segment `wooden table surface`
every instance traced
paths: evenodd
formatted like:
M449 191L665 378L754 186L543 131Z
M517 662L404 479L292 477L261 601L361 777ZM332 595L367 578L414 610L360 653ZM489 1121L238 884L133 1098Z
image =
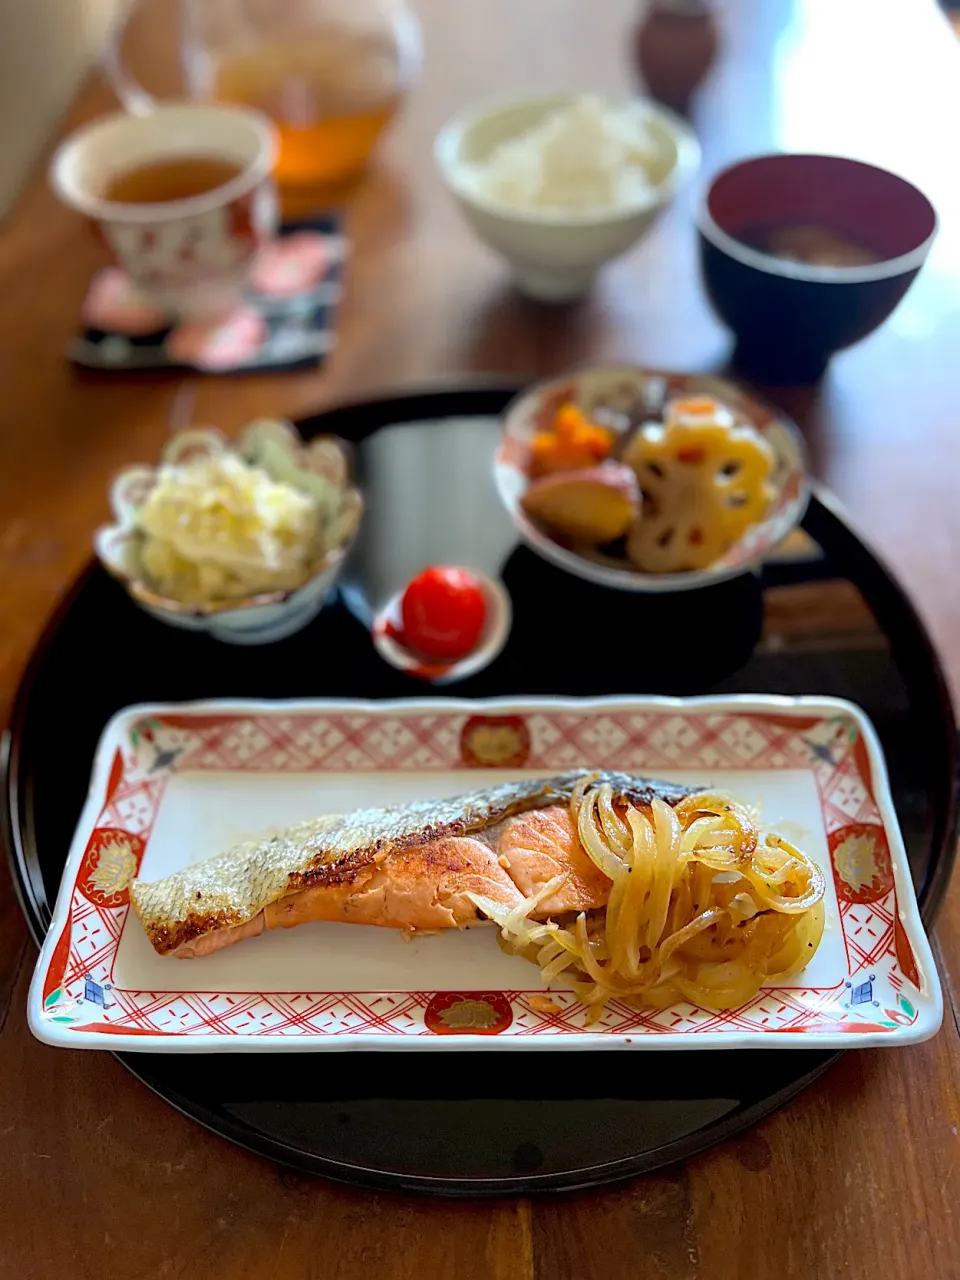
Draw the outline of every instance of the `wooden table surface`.
M796 1101L746 1135L661 1174L606 1191L536 1202L448 1203L364 1193L287 1173L201 1130L144 1089L108 1054L57 1052L31 1040L23 1011L34 956L4 868L0 873L0 1274L21 1280L100 1277L375 1277L584 1280L615 1276L677 1280L960 1276L960 1053L955 1000L960 967L960 889L950 893L935 933L948 999L944 1029L932 1043L902 1051L853 1051ZM631 83L629 34L637 14L635 0L419 0L426 41L425 76L349 213L353 247L338 351L326 370L284 377L119 381L73 374L61 354L101 250L78 218L55 203L40 172L0 234L0 710L6 717L20 671L48 611L87 557L109 477L123 462L153 458L170 427L193 419L233 429L259 413L296 415L345 397L473 370L544 375L591 356L702 370L722 365L727 339L706 308L696 277L689 207L681 202L647 241L607 273L589 303L547 312L514 297L501 267L467 232L434 176L429 150L434 132L454 109L487 95L571 86L616 89ZM960 49L930 0L724 0L724 53L698 106L706 174L735 157L770 148L842 151L894 167L921 184L941 211L942 231L926 271L892 319L874 337L837 359L820 389L779 395L807 430L816 469L912 591L940 647L955 689L960 687L960 508L956 443L960 412L960 195L954 146L960 105ZM147 13L134 36L140 53L168 57L173 39L167 2ZM109 93L96 81L85 90L66 127L110 107Z

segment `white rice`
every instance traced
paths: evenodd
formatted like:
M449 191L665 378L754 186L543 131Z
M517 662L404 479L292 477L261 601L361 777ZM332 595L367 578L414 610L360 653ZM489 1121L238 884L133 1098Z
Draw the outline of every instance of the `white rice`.
M485 161L468 166L465 177L478 195L515 209L571 211L612 210L646 204L654 191L654 175L663 170L663 156L646 125L641 105L612 106L589 94L540 121L534 128L497 146Z

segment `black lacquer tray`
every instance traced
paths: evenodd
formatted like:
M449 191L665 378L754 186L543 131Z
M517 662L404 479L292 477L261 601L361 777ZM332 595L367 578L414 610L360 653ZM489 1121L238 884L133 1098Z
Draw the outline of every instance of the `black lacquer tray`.
M82 575L51 619L22 682L6 744L5 832L20 903L38 943L45 932L101 729L114 711L128 703L218 697L398 697L423 695L425 686L383 664L365 632L371 610L425 563L467 563L502 576L512 595L516 621L507 649L491 667L447 691L456 696L745 693L826 694L849 698L866 709L881 737L924 920L929 928L949 876L955 842L956 726L941 669L922 625L901 588L824 494L813 498L800 536L764 572L686 596L634 596L609 592L563 574L517 544L488 479L499 413L516 387L434 391L349 405L302 422L303 433L334 432L354 442L370 512L339 596L310 627L291 639L266 648L234 648L151 621L96 565ZM676 1161L745 1128L789 1100L838 1056L808 1050L712 1052L708 1074L699 1053L593 1054L589 1069L574 1055L539 1051L528 1073L514 1054L501 1072L497 1054L457 1053L455 1063L418 1052L349 1054L347 1070L309 1055L132 1055L119 1058L130 1071L181 1111L232 1141L298 1168L360 1184L450 1195L516 1194L599 1185Z

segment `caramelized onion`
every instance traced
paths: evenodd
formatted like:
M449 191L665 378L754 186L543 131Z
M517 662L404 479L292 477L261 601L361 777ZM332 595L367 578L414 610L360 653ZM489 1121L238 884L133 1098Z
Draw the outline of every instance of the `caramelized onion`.
M673 809L657 797L647 810L631 805L618 809L609 783L596 788L588 778L571 801L571 811L584 851L612 884L606 910L579 914L567 923L531 921L530 914L559 888L566 876L557 876L512 911L480 895L467 894L477 908L500 926L503 946L537 964L548 983L562 976L588 1008L588 1021L597 1021L611 998L659 1009L683 999L712 1011L737 1007L754 998L763 985L774 986L796 975L814 956L823 935L825 879L816 863L780 836L767 835L762 844L755 820L747 808L716 792L688 796Z

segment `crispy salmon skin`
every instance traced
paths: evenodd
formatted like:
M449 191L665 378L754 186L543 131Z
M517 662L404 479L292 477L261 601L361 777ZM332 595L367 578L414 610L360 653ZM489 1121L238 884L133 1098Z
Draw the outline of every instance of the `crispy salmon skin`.
M645 807L657 796L675 806L691 789L617 772L580 770L544 779L530 778L446 799L424 801L393 808L364 809L305 822L264 839L249 841L156 882L132 881L130 899L152 945L160 955L200 956L273 927L293 925L307 919L346 920L411 929L457 927L476 918L463 894L481 882L506 906L516 905L523 895L510 868L518 856L514 847L505 861L496 845L506 821L518 815L568 804L576 786L588 778L611 785L615 797Z

